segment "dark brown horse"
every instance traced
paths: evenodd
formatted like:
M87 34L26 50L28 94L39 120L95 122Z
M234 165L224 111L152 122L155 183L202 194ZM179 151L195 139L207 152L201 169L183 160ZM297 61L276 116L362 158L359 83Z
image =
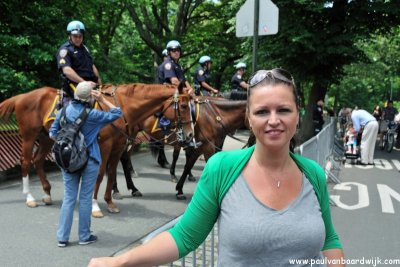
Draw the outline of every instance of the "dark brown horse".
M49 87L43 87L24 94L17 95L0 103L0 117L8 117L11 113L15 112L22 141L22 148L21 169L23 181L23 191L26 195L26 202L29 207L36 207L37 203L29 189L29 169L32 162L35 167L38 175L42 184L45 195L42 200L46 204L51 204L51 187L46 177L43 167L44 159L51 149L53 142L48 136L47 131L53 121L47 120L48 114L55 102L55 99L59 91L57 89ZM179 90L175 87L155 84L126 84L117 86L107 85L103 87L105 91L110 93L109 100L120 106L124 114L124 118L115 122L116 128L123 129L128 129L141 122L159 109L166 101L170 103L171 99L176 99L182 107L187 106L189 99L188 95L183 93L182 85ZM126 145L130 135L128 130L120 131L116 131L114 127L108 125L100 133L100 145L103 162L100 170L104 173L105 166L108 166L107 170L109 178L115 176L116 164L112 163L107 165L109 159L116 155L117 162ZM39 146L33 155L33 148L36 140L39 142ZM114 140L117 135L122 138L117 145ZM110 185L107 188L111 197L111 189L113 181L109 181ZM186 127L189 131L187 135L190 139L191 134L190 127ZM190 116L187 110L186 117Z
M195 140L202 144L197 148L188 148L185 150L186 156L186 161L183 172L176 186L177 193L176 195L179 200L186 199L186 198L183 192L183 186L187 176L192 180L195 179L191 173L191 170L200 155L204 155L206 161L214 154L221 150L225 139L227 135L231 135L235 130L246 127L246 101L235 101L222 98L206 97L202 97L193 101L197 108L195 130ZM177 180L175 174L175 168L181 148L178 144L174 146L173 159L170 170L171 178L173 181ZM155 151L156 154L164 151ZM158 148L154 146L153 150L157 150Z

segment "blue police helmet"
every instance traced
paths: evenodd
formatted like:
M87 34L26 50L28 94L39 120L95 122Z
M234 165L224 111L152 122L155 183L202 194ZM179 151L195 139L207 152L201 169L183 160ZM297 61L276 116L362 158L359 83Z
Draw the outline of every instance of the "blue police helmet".
M68 24L67 29L68 34L76 34L81 33L82 35L85 31L85 27L84 24L80 21L74 20L76 21L72 21Z
M180 50L181 48L181 46L179 42L175 40L172 40L168 42L166 48L169 51L173 49L179 48Z
M245 69L246 68L246 64L242 62L240 62L235 66L237 70L238 69L244 68Z
M203 65L207 62L212 62L211 58L208 56L202 56L199 60L199 64L202 65Z
M164 49L162 52L162 56L168 56L168 53L167 49Z

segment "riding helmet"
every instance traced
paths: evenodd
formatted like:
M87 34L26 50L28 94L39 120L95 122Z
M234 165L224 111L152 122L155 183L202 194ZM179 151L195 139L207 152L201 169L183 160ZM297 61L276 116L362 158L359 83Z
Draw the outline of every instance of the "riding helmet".
M175 40L172 40L168 42L166 48L169 51L173 49L181 49L181 46L179 42Z
M245 69L246 69L246 64L242 62L240 62L235 66L237 70L242 68Z
M208 56L202 56L199 60L199 64L202 65L203 65L208 62L212 62L211 58Z
M72 21L68 24L67 29L68 34L76 34L81 33L82 35L85 31L85 27L84 24L80 21L74 20L76 21Z

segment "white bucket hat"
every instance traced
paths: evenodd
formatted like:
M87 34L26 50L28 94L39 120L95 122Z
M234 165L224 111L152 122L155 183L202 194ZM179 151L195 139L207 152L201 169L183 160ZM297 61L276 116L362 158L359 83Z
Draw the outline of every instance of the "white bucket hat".
M75 93L75 99L86 102L89 102L91 98L92 83L85 81L83 82L81 82L77 85Z

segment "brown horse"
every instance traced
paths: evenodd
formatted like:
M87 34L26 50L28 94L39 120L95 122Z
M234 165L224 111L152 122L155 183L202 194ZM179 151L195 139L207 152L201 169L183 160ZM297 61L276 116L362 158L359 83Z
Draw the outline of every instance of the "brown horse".
M107 203L107 210L112 213L118 213L119 209L113 202L111 197L112 187L116 181L116 171L119 159L124 152L127 153L123 156L129 158L130 153L126 152L126 144L127 136L134 141L139 130L142 119L138 120L138 123L125 125L122 121L117 125L118 122L108 126L104 127L100 133L100 138L99 143L101 150L103 162L107 162L107 165L101 164L94 191L92 213L92 217L104 217L97 202L98 191L106 169L108 178L104 198ZM180 94L174 97L170 97L168 101L164 101L161 105L152 106L151 113L147 116L153 118L155 114L162 114L173 123L173 127L180 133L177 141L184 145L192 139L192 130L190 124L189 96ZM129 186L132 191L132 196L142 196L141 192L136 188L132 182ZM128 171L124 171L127 181L131 179L131 173ZM153 131L157 130L153 123L152 127Z
M22 141L22 148L21 169L23 181L23 193L26 194L26 202L29 207L36 207L37 203L29 189L29 176L28 172L32 161L35 167L43 188L45 195L42 200L46 204L51 204L51 187L46 177L43 167L44 159L51 149L53 142L48 136L47 131L53 121L46 120L59 90L49 87L43 87L24 94L17 95L0 103L0 117L8 117L11 113L15 112ZM172 98L183 107L187 106L189 99L188 95L183 93L182 85L178 89L172 86L153 84L126 84L117 86L107 85L103 87L106 92L110 92L109 100L120 106L124 114L124 118L114 122L122 129L128 129L139 123L158 110L160 105L167 101L171 101ZM100 132L100 145L103 161L101 169L104 172L108 160L114 155L119 155L123 152L117 151L114 154L114 149L122 149L126 146L126 142L122 142L115 148L116 144L112 142L114 135L124 136L124 140L129 139L129 130L117 131L112 126L108 126ZM116 164L114 165L108 165L108 174L111 178L115 172ZM33 148L36 140L39 142L39 146L33 155ZM186 127L189 131L187 137L191 137L190 127ZM122 128L121 125L129 125ZM111 180L110 191L110 196L112 181Z
M151 146L158 146L171 145L173 146L181 143L182 135L181 127L178 127L179 122L177 121L176 110L174 106L165 104L160 111L151 116L141 123L136 126L132 135L134 138L141 131ZM132 178L132 174L137 174L133 169L132 165L128 168L130 161L122 165L127 187L131 192L132 197L142 196L142 193L135 186ZM122 199L123 197L119 192L119 191L116 179L112 189L113 192L112 197L115 199ZM164 158L159 159L160 166L164 168L166 160L164 153ZM121 157L121 161L130 160L130 153L127 151L128 155ZM162 121L164 123L166 118L169 122L169 123L162 125Z
M202 144L197 148L188 148L185 150L186 156L186 161L183 172L176 186L177 193L176 195L178 200L187 199L183 193L183 186L187 176L193 181L195 179L191 173L191 170L200 155L204 155L206 161L214 154L221 150L225 139L227 135L231 135L236 130L247 126L246 119L246 101L235 101L222 98L206 97L202 97L194 100L196 108L195 140L200 142ZM181 148L179 144L174 146L173 159L170 170L171 177L172 181L176 181L175 170L176 163L178 159ZM164 151L155 151L159 148L155 147L153 149L156 154Z

